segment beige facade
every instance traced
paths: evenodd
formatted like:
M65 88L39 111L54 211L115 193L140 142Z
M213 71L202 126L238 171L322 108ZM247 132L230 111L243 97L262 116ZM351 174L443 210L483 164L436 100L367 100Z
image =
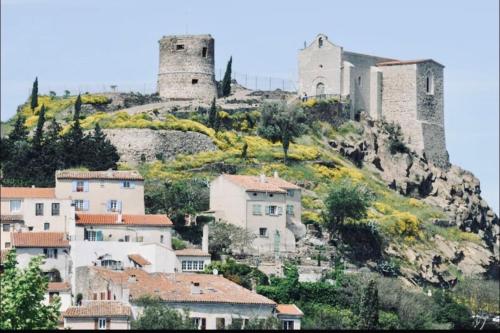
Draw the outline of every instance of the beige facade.
M76 211L91 213L105 213L120 212L124 214L144 214L145 210L144 205L144 182L142 178L130 179L127 177L119 178L122 172L116 171L109 171L109 177L103 176L107 172L84 172L72 171L70 175L66 173L62 176L64 171L58 171L56 174L56 196L70 198L75 205Z
M131 321L126 317L117 317L109 318L105 316L101 317L94 317L72 318L64 318L64 329L79 330L96 330L96 320L99 326L99 318L105 322L109 322L109 328L103 328L101 329L120 330L129 330Z
M304 235L305 229L301 221L301 189L291 184L293 188L285 189L272 185L274 177L256 176L241 176L221 175L212 181L210 187L210 208L216 218L234 224L247 230L256 235L252 248L243 250L251 253L264 254L295 253L295 236L300 237ZM271 185L266 189L257 188L253 190L237 182L245 177L251 177L258 178L258 182L262 181L264 187Z

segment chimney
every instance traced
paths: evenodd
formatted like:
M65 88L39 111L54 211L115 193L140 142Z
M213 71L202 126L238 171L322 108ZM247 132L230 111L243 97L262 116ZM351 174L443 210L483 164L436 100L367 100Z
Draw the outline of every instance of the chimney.
M117 215L117 223L119 224L123 223L123 221L122 214L120 213L118 214Z
M191 294L201 294L202 292L200 287L200 283L198 282L191 282Z
M202 251L206 253L208 253L209 247L209 227L207 223L206 222L203 226L202 232Z
M275 170L274 173L274 178L279 178L278 171Z
M265 174L260 174L260 181L261 183L265 183L266 182L266 178Z

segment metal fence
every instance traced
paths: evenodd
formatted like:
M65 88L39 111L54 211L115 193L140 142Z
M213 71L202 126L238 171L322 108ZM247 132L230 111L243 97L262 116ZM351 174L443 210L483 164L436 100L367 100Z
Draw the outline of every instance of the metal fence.
M296 84L292 79L288 79L269 76L262 75L262 76L247 74L249 73L236 72L232 72L232 79L236 80L238 84L252 90L274 90L278 89L291 92L296 91ZM216 72L216 79L220 81L224 77L225 70L219 69Z

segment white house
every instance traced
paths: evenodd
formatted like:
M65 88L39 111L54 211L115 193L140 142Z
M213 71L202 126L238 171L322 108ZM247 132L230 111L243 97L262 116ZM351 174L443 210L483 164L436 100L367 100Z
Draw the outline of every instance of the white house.
M295 239L305 235L305 227L301 221L301 187L281 179L276 172L273 177L259 176L230 175L226 174L221 175L212 181L210 185L210 210L218 220L223 220L241 227L255 234L257 237L254 241L252 250L247 248L247 252L262 254L272 254L276 255L295 252Z
M64 329L89 330L126 330L130 329L130 325L132 318L132 313L130 305L114 301L83 301L80 306L72 306L62 313L64 320Z
M67 282L48 282L48 289L46 293L45 292L44 304L49 304L55 296L59 296L61 304L60 311L63 312L72 305L71 285Z

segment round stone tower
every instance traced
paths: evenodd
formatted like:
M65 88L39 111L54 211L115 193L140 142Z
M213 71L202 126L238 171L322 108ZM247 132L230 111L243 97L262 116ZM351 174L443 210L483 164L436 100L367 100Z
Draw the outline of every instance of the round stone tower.
M158 90L160 97L167 99L195 99L210 100L217 96L217 89L214 71L214 39L208 34L206 35L181 35L165 36L159 41L160 49L159 71L158 78Z

